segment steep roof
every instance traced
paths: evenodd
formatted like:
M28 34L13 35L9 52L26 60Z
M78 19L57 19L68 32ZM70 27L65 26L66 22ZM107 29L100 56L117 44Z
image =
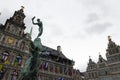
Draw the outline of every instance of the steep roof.
M47 52L49 52L49 54L60 57L66 59L68 59L63 53L51 48L46 46L42 46L45 47Z

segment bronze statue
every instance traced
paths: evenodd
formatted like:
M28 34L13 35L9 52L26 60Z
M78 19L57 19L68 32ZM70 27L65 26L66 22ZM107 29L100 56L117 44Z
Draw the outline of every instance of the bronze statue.
M35 38L34 42L31 41L30 47L30 51L31 55L29 59L27 61L24 68L23 67L22 73L23 75L22 80L38 80L39 68L40 60L39 62L40 58L39 60L40 57L39 57L44 51L45 50L42 46L41 39L39 37L42 35L43 31L43 26L41 21L39 20L41 19L37 19L37 23L34 23L34 21L35 17L32 18L32 22L34 25L38 25L39 26L39 30L38 28L39 32L37 38Z
M39 30L39 34L38 34L37 38L41 36L43 32L43 25L41 21L39 20L41 19L37 19L37 23L34 22L35 16L32 18L32 22L34 25L38 25L39 29L37 30Z

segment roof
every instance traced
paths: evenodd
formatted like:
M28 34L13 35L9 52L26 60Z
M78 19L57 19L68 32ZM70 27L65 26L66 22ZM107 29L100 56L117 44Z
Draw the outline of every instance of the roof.
M44 51L42 55L40 56L47 58L45 57L49 58L47 57L51 58L56 61L61 63L65 62L63 63L71 65L73 66L74 65L74 61L69 59L61 52L60 52L57 50L51 48L43 45Z
M56 56L57 56L64 59L68 59L63 53L51 48L46 46L42 46L45 47L46 51L50 53L49 54Z

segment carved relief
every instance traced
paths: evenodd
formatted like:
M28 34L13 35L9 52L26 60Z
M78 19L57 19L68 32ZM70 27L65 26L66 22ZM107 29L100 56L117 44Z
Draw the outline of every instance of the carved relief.
M8 37L7 40L7 44L14 44L15 40L16 39L12 37Z

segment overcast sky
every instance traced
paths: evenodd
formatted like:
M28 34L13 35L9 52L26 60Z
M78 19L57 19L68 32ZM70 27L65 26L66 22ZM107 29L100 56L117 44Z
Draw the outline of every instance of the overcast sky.
M38 27L33 25L31 22L31 18L35 15L38 19L39 17L43 23L44 31L41 37L42 41L42 45L43 44L54 49L59 45L62 47L62 51L67 58L75 60L75 64L74 68L79 69L81 70L79 71L85 71L86 69L89 58L89 55L96 62L98 61L98 57L99 53L99 51L104 58L105 58L106 50L108 42L107 37L108 35L112 36L112 40L116 42L118 44L120 44L120 22L119 24L120 18L120 0L0 0L0 12L2 13L0 16L0 23L4 24L6 20L12 16L15 10L19 10L23 5L25 7L24 12L26 16L25 20L25 24L27 27L25 31L29 32L31 27L33 27L33 31L32 38L34 40L38 33Z

